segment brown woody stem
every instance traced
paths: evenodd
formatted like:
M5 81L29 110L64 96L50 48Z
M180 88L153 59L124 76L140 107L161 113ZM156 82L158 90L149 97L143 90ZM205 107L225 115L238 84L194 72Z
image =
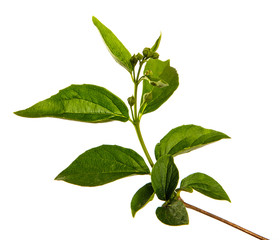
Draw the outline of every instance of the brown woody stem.
M258 239L264 240L268 240L268 239L259 235L244 228L231 222L213 214L208 212L204 210L194 206L185 202L180 198L178 199L183 203L186 208L189 208L203 214L215 219L233 227L250 235Z

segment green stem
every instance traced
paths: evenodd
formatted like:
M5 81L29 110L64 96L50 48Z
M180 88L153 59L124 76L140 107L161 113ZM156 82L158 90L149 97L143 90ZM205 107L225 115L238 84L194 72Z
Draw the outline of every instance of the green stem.
M151 167L155 166L154 165L154 164L147 149L142 136L140 128L140 122L139 115L137 107L137 101L138 103L137 95L139 80L141 69L144 63L144 59L140 64L138 70L137 76L134 80L134 99L135 97L134 111L132 114L133 120L132 122L135 128L139 141L147 159Z
M135 122L136 121L138 120L137 105L137 94L138 84L136 81L134 84L134 96L135 100L134 109L134 114L133 118Z
M138 64L140 64L138 69L137 76L134 80L134 96L135 100L134 111L134 118L135 116L134 120L137 121L138 119L137 101L137 93L139 81L141 69L144 63L144 61L143 61Z
M140 63L137 75L136 81L140 80L139 79L140 74L141 70L142 67L145 62L144 58Z
M147 149L142 136L140 129L140 121L134 121L133 124L135 128L139 141L143 150L150 165L152 168L154 165L154 164Z

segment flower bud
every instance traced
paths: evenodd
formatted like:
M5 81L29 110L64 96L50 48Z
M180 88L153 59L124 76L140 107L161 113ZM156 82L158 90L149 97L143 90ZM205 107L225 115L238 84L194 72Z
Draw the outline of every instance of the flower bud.
M139 61L143 59L143 58L142 54L138 53L136 56L137 60Z
M148 58L151 57L152 53L150 49L151 48L144 48L143 52L143 56Z
M144 103L147 103L151 101L152 99L152 92L148 92L143 95L143 99Z
M130 61L133 67L135 67L138 61L138 60L135 54L130 58Z
M156 59L160 58L159 57L159 54L156 52L154 52L151 57L151 58Z
M127 99L127 100L130 106L132 107L134 105L136 100L135 100L134 96L132 96Z

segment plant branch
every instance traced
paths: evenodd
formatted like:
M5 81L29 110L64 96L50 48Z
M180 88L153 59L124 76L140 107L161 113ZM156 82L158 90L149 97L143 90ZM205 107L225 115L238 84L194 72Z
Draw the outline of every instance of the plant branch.
M132 114L133 120L132 122L134 126L140 143L143 150L150 165L152 168L154 165L154 164L147 149L142 136L140 128L140 122L139 115L137 107L137 100L138 102L137 96L138 86L140 82L140 75L141 69L145 61L145 59L143 59L140 63L139 68L137 73L137 77L133 80L134 84L134 96L135 100L134 107L134 113L132 110ZM133 72L135 76L135 71L133 71Z
M142 67L145 62L145 59L144 59L139 63L139 67L136 80L137 82L139 79L139 78L141 70Z
M133 123L134 126L139 140L142 148L150 165L152 168L154 165L154 164L147 149L145 144L140 130L140 126L139 121L137 121Z
M138 116L137 101L137 93L139 82L139 78L142 66L143 66L144 62L145 61L140 62L139 68L135 79L135 71L133 71L134 76L133 80L134 84L134 96L135 100L134 109L134 121L137 121L138 120Z
M137 110L137 97L138 83L135 82L134 85L134 96L135 100L134 109L134 116L133 117L134 121L137 121L138 117Z
M268 239L259 235L244 228L231 222L213 214L208 212L204 210L194 206L185 202L179 197L179 200L183 203L186 208L189 208L203 214L215 219L224 223L241 231L245 232L245 233L250 235L258 239L264 240L268 240Z

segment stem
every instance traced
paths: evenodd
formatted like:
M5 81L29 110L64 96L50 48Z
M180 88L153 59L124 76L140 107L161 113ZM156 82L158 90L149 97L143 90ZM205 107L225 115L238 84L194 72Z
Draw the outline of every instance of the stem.
M141 70L142 67L145 62L145 59L143 59L140 63L137 75L136 81L140 80L139 79L140 74Z
M143 150L150 165L152 168L154 165L154 164L147 149L142 136L140 128L140 122L139 115L137 107L137 93L139 81L139 77L140 75L141 69L145 61L144 62L144 58L140 63L138 71L136 78L135 77L135 71L133 71L134 77L133 81L134 83L134 96L135 100L134 109L134 113L132 110L132 116L133 120L132 122L134 126L140 143Z
M154 164L147 149L142 136L140 129L140 125L139 123L141 122L137 121L133 123L134 126L139 140L142 148L150 165L152 168L154 165Z
M133 119L135 122L138 118L137 107L137 93L139 81L139 77L140 73L143 63L144 62L140 62L139 68L138 71L136 78L135 75L135 71L133 71L133 75L134 77L132 78L134 83L134 96L135 100L134 109L134 115Z
M268 239L259 235L244 228L229 221L215 215L204 210L189 204L185 202L180 198L178 199L183 203L186 208L189 208L203 214L215 219L224 223L241 231L245 232L245 233L250 235L258 239L264 240L268 240Z
M136 121L138 120L137 105L137 94L138 84L136 81L134 84L134 96L135 100L134 109L134 114L133 118L135 122Z

